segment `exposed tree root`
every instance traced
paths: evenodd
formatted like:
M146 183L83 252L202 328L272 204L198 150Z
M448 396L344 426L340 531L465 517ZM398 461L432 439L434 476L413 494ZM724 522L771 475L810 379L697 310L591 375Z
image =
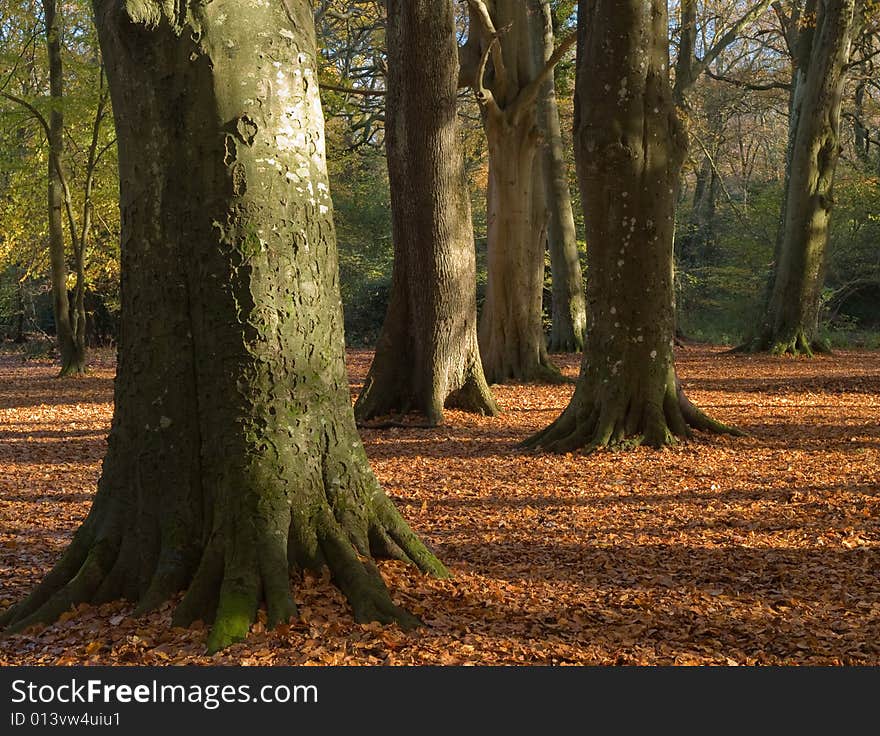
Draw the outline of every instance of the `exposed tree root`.
M399 371L376 372L375 363L355 404L355 413L359 428L380 429L396 427L409 428L433 428L443 423L443 408L455 409L486 416L495 416L499 413L497 405L481 372L472 368L460 387L448 392L437 386L432 386L416 391L411 385L413 374L409 372L402 376ZM417 424L404 422L402 418L411 411L416 411L425 417L425 421ZM396 414L400 419L373 423L369 420Z
M569 330L563 335L557 335L552 330L548 340L548 344L547 348L549 353L579 353L583 351L584 345L584 340L582 336L579 337Z
M270 627L289 620L298 614L291 590L291 571L328 568L333 580L349 601L358 622L397 623L408 630L420 622L394 603L372 559L389 558L410 562L424 572L443 578L449 573L410 529L368 471L353 471L354 494L343 488L330 470L326 472L324 493L302 505L291 505L282 494L268 494L270 499L244 496L240 504L231 504L232 513L220 513L196 563L187 560L186 549L162 549L146 586L137 585L142 561L136 551L146 530L125 524L124 506L105 503L106 495L98 496L91 512L58 564L26 599L3 614L0 627L13 634L34 625L50 623L80 603L101 603L121 597L137 602L136 614L146 613L186 588L186 593L172 616L175 625L187 626L197 619L213 623L207 642L207 652L216 652L246 637L261 604L265 604ZM246 510L249 500L261 508Z
M62 366L57 377L60 378L71 376L79 376L87 374L87 368L84 362L74 362Z
M604 448L629 449L642 445L658 448L676 445L679 441L691 439L694 430L745 437L745 432L712 419L693 405L684 394L676 380L661 399L653 402L645 399L609 400L606 395L591 399L581 395L580 386L568 407L553 424L521 443L520 447L560 454L577 451L588 454Z
M831 355L832 351L829 341L818 337L810 339L803 330L798 330L793 336L784 337L768 334L746 340L744 343L730 350L728 354L749 354L768 353L775 356L784 356L813 358L816 354Z

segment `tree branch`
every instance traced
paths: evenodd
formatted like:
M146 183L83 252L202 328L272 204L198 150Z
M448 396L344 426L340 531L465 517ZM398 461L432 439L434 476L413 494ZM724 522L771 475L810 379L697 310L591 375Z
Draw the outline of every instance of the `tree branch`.
M376 90L361 88L346 87L327 83L319 83L320 88L324 90L370 97L369 96L383 97L387 95L385 90Z
M790 83L778 82L770 82L762 84L750 83L727 77L723 75L715 73L707 69L706 72L711 79L733 85L739 88L755 91L766 91L776 89L789 91L791 87Z
M483 0L466 0L470 10L470 18L472 25L474 18L478 20L487 42L487 50L491 52L495 75L495 86L503 100L508 83L508 77L501 44L499 38L499 33L495 26L488 8ZM478 73L478 85L482 87L482 78L485 72L485 63L481 62L481 69Z
M691 84L693 84L700 75L707 70L720 54L736 40L743 29L762 15L772 4L772 0L763 0L754 6L729 28L727 32L707 51L703 58L696 61L693 67Z
M522 88L509 109L508 114L513 122L518 120L525 110L534 104L546 81L552 76L556 66L564 57L577 41L577 31L570 34L555 50L546 62L543 68L535 78Z

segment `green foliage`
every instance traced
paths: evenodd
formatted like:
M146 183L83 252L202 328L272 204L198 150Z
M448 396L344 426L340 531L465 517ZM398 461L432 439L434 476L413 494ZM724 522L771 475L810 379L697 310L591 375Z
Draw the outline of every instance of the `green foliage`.
M47 151L45 132L39 118L47 118L54 104L49 96L48 67L41 4L31 1L4 6L0 14L0 91L9 96L0 98L0 293L13 289L18 282L27 281L31 292L49 290L49 268L46 203ZM65 124L64 168L68 179L75 230L81 232L89 147L101 95L107 92L101 81L101 61L88 0L74 0L60 4L65 93L62 108ZM90 200L93 208L93 228L85 250L85 295L93 310L111 318L118 311L119 249L118 181L112 117L107 109L97 137L99 156ZM52 331L51 311L35 309L30 315L27 331ZM74 265L69 228L65 212L65 233L68 249L69 290L74 288ZM7 300L0 299L0 325L16 318Z
M714 247L695 265L678 264L676 275L676 296L680 331L687 337L701 342L734 344L743 338L759 317L770 274L782 193L781 182L775 181L756 187L749 195L747 208L742 203L718 202L714 223ZM688 223L689 203L679 208L678 222Z
M338 150L338 139L331 135L328 139L331 188L334 206L339 255L340 284L345 315L346 342L351 345L371 345L375 343L384 318L391 285L393 250L391 234L390 197L386 162L382 152L371 148L352 150Z

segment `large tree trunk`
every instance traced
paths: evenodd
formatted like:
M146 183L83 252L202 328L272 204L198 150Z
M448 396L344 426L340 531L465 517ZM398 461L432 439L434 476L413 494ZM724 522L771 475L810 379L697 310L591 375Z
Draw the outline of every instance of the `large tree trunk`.
M372 365L354 411L361 421L393 412L419 411L433 424L441 422L445 405L494 416L497 410L484 377L477 340L476 273L472 220L457 132L457 90L459 73L454 8L451 0L389 0L387 38L389 59L388 72L386 144L390 179L395 255L391 299Z
M577 72L575 139L577 164L587 228L588 252L588 328L581 375L569 406L552 426L527 441L526 445L560 452L614 445L643 443L658 447L690 435L691 428L730 431L697 410L681 392L674 365L673 250L674 208L685 147L684 132L673 104L668 75L667 15L665 0L582 0L578 15L581 37Z
M542 320L546 210L542 180L536 164L541 135L537 118L537 98L545 80L537 81L542 68L536 64L535 38L541 38L539 0L487 0L485 17L472 12L470 44L478 46L477 58L492 58L492 69L484 75L482 69L471 79L483 110L489 152L487 289L479 326L479 342L485 375L489 382L558 380L562 377L548 358Z
M546 194L547 218L547 236L552 283L551 298L551 322L547 348L552 352L578 352L583 349L586 324L586 310L584 286L569 184L568 169L563 142L554 81L552 76L546 83L539 102L540 124L544 138L540 163ZM541 2L542 24L532 24L535 33L540 35L536 48L541 51L538 60L542 66L550 59L555 47L554 27L549 1Z
M48 122L48 226L54 322L61 361L61 375L77 374L85 371L86 362L84 340L78 339L71 313L67 289L67 273L63 217L64 191L62 165L64 145L64 121L62 107L64 98L60 27L55 0L43 0L50 82L50 96L53 103Z
M393 603L370 556L390 556L415 562L421 569L443 575L444 568L410 530L376 482L356 432L345 368L335 237L327 178L312 13L307 0L252 4L226 0L191 6L185 18L150 0L122 5L113 0L95 0L95 12L111 89L119 143L122 231L122 317L113 422L96 501L63 558L31 595L0 620L17 628L53 619L76 602L129 598L145 611L187 588L174 621L214 620L207 647L213 651L245 636L262 601L272 626L295 615L289 575L291 568L328 568L360 620L416 622Z
M827 351L827 345L819 339L818 326L820 295L823 282L829 223L833 200L832 194L835 171L840 149L840 108L851 41L856 20L855 0L808 0L804 14L807 24L800 31L791 109L792 120L785 192L772 286L766 312L759 335L748 347L753 350L769 351L775 354L811 355L817 350Z

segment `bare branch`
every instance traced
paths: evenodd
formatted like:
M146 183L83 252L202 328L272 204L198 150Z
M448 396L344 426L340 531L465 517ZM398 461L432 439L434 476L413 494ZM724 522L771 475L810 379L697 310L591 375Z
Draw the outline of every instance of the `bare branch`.
M577 42L577 31L570 34L555 50L537 76L524 87L520 91L513 103L509 108L508 114L511 120L516 121L530 107L535 103L545 82L552 76L557 65Z

